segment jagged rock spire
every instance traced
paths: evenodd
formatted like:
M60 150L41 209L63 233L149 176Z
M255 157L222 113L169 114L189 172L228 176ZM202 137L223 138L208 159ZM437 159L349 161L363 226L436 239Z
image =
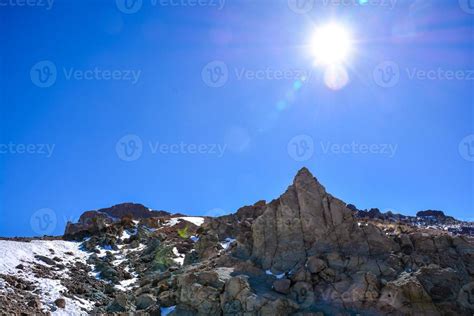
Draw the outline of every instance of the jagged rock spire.
M322 251L329 251L334 249L347 248L347 252L356 249L368 252L367 243L364 239L364 232L356 225L351 211L347 208L346 203L328 194L325 189L317 180L307 168L302 168L295 177L293 183L285 193L268 205L264 213L256 219L252 227L253 241L253 257L266 269L270 268L280 272L287 271L304 262L309 255ZM376 240L383 238L380 233L376 232Z

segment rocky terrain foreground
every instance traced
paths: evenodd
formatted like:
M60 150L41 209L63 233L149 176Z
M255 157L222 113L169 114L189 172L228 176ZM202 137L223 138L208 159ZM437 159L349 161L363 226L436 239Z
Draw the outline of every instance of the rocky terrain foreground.
M6 314L59 314L63 315L132 313L146 315L413 315L474 315L474 243L471 236L436 227L415 224L410 220L393 220L393 215L382 215L375 211L365 213L330 195L305 167L296 176L293 183L279 198L268 203L264 201L239 209L235 214L218 217L191 217L159 211L152 211L139 204L123 204L107 209L85 212L77 223L68 223L63 238L46 238L30 240L0 240L0 311ZM430 210L419 217L440 218L441 214ZM455 219L448 218L449 225L456 225Z

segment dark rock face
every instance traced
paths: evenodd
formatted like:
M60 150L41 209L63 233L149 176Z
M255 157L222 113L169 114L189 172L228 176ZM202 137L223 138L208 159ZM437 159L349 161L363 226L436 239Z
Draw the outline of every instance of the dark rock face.
M119 219L125 216L131 215L135 219L142 219L154 217L160 217L169 216L170 213L163 211L158 211L150 210L144 206L140 204L130 203L122 203L109 208L99 209L97 212L106 214L113 218Z
M65 238L71 240L80 240L86 237L97 233L103 230L112 223L127 218L138 220L143 220L158 217L165 217L170 215L170 213L163 211L153 211L140 204L128 203L121 204L95 211L88 211L83 213L76 224L69 222L67 223L64 235Z
M421 211L417 212L416 216L419 217L429 217L444 218L446 217L444 213L445 212L433 210L427 210L425 211Z

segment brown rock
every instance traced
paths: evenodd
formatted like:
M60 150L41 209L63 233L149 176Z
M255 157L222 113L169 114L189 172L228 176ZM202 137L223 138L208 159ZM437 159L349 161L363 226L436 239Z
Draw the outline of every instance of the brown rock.
M325 261L315 256L313 256L308 258L307 266L308 270L312 273L318 273L328 267Z
M37 298L33 298L28 301L27 306L37 309L39 309L43 306L42 305L39 299Z
M353 254L369 255L388 255L392 251L397 249L397 244L372 224L362 226L358 226L353 217L352 211L347 208L345 203L331 196L305 167L297 173L293 183L281 197L267 205L263 214L256 219L252 227L253 248L252 256L257 263L261 264L262 268L277 271L286 272L295 266L302 264L306 261L307 253L334 252L340 251Z
M273 282L273 287L275 291L284 294L288 294L290 290L291 281L288 279L281 279Z
M59 298L54 301L54 302L57 307L60 308L64 309L66 306L66 302L64 298Z

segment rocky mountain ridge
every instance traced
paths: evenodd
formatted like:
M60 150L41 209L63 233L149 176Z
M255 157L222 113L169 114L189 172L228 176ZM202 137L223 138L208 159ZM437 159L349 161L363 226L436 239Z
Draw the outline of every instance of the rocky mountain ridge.
M132 312L153 315L363 315L472 315L474 311L474 243L470 237L443 229L421 226L373 211L363 212L332 196L307 169L302 168L286 191L278 198L268 203L264 201L239 209L236 213L219 217L187 217L180 214L151 211L139 204L125 204L106 209L84 213L77 223L68 223L64 236L67 241L41 241L46 242L63 242L76 250L62 252L50 261L43 253L30 256L21 262L22 268L0 265L0 308L9 312L59 313L68 306L75 306L73 313L95 314L102 313L115 314ZM27 275L32 275L41 280L50 278L60 282L61 290L57 296L44 296L42 282L28 284ZM441 219L441 214L430 212L417 216ZM7 293L19 304L11 304L2 293ZM32 248L24 242L20 243L26 248Z

